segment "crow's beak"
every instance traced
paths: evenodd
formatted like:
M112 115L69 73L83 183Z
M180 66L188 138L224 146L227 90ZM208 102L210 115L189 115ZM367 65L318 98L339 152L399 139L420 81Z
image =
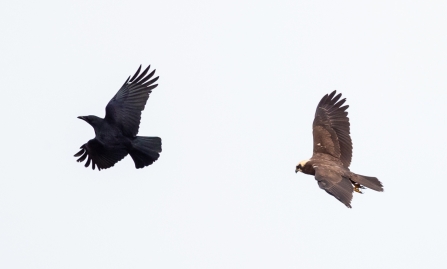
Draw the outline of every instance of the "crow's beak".
M85 117L83 116L79 116L76 118L81 119L85 121L87 121Z

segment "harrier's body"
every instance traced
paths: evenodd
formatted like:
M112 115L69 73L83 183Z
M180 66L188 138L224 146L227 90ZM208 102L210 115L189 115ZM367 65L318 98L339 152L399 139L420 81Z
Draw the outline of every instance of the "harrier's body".
M377 191L383 191L383 187L381 183L377 178L364 176L353 173L349 169L352 156L352 142L350 136L350 125L346 110L349 106L343 106L345 99L340 100L341 94L335 96L336 90L329 95L325 95L321 100L317 107L313 124L314 152L312 158L301 162L296 167L296 172L302 172L306 174L313 175L318 182L319 187L323 189L328 193L350 208L353 191L361 193L360 188L367 187Z

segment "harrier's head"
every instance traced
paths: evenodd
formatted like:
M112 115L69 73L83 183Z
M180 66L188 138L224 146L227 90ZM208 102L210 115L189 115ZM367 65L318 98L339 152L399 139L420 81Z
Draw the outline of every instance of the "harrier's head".
M299 163L296 167L295 173L296 171L296 173L299 172L303 172L303 168L309 160L304 160L300 162Z

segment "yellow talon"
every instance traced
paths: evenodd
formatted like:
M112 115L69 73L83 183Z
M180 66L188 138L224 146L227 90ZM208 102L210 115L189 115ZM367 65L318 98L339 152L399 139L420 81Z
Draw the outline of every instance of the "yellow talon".
M365 188L358 183L354 183L353 186L354 184L354 191L358 193L359 193L363 194L362 193L360 190L360 188Z

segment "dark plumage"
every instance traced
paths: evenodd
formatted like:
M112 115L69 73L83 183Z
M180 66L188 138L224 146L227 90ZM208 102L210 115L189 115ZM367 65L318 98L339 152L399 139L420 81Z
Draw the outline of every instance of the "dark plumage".
M352 143L350 135L350 126L347 109L350 106L341 106L345 103L346 99L340 100L341 94L335 95L336 91L331 92L333 93L324 96L318 104L313 125L313 157L309 160L301 161L296 167L296 172L302 172L310 175L314 175L318 183L319 187L337 199L351 209L351 202L354 191L361 193L360 189L366 187L378 191L383 191L382 183L376 178L359 175L354 173L349 170L352 156Z
M157 137L146 137L136 136L138 132L141 116L141 111L143 110L151 92L159 84L154 84L160 77L151 78L154 76L155 70L148 74L150 66L148 66L140 75L141 65L135 74L127 79L121 88L109 102L106 108L106 115L104 119L94 116L83 116L77 117L89 123L94 128L96 136L85 144L81 146L81 150L73 156L80 157L77 162L83 162L87 157L86 168L92 163L92 170L97 166L99 170L109 168L129 154L134 161L136 168L142 168L151 164L158 159L161 151L161 138Z

